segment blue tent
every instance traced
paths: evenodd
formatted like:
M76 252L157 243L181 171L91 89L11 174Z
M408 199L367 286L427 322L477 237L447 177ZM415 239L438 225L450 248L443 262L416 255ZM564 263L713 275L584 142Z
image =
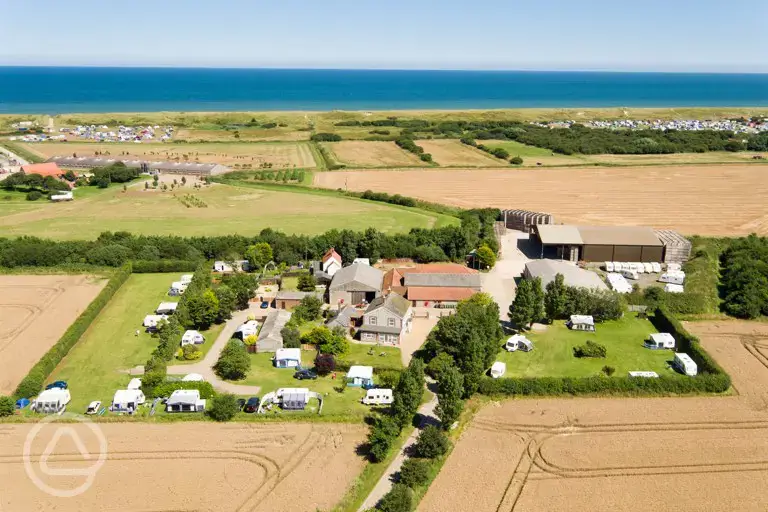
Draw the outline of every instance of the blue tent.
M30 400L26 398L22 398L16 401L16 409L22 409L26 407L30 404Z

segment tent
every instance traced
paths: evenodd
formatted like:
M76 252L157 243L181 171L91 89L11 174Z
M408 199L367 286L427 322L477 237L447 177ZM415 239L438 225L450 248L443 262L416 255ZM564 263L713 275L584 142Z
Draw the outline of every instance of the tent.
M62 412L66 409L66 405L71 401L71 396L68 389L54 388L42 391L32 404L32 410L40 413L49 414L54 414Z
M650 335L644 344L646 348L655 349L673 349L675 346L675 340L673 336L669 333L655 333Z
M304 389L292 389L292 390L283 394L281 403L284 410L304 410L308 402L309 398L308 390Z
M137 407L145 402L145 396L141 390L117 390L114 395L111 408L112 411L126 411L131 412L135 411Z
M199 332L195 330L187 330L183 335L181 341L182 346L194 344L203 344L205 340L204 336Z
M354 365L349 368L346 377L347 385L355 387L368 387L373 386L373 366L364 366Z
M16 409L22 409L26 407L31 403L29 399L25 398L22 398L17 400L15 405Z
M301 350L298 348L281 348L276 350L275 355L273 359L273 363L276 368L295 368L301 366Z
M182 390L174 390L173 392L166 402L166 412L201 412L205 410L206 404L206 400L200 398L200 394L199 390Z
M142 382L140 378L135 378L131 379L127 387L128 390L137 390L141 389Z

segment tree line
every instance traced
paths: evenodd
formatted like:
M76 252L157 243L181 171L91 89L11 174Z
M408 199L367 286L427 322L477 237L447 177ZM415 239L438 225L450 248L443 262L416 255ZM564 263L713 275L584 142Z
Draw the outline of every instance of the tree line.
M334 247L346 263L359 257L368 258L375 262L383 258L414 258L420 261L463 261L467 253L485 244L495 251L499 248L492 227L498 215L498 209L465 211L461 213L461 225L430 229L413 228L409 233L387 235L373 228L360 232L348 230L331 230L318 236L290 235L267 228L257 236L229 235L205 237L145 236L122 232L104 232L94 241L57 241L32 237L0 238L0 267L34 266L49 267L84 264L117 267L128 261L195 260L213 259L238 260L252 245L267 243L273 252L275 262L293 265L299 262L321 257L329 247Z
M753 319L768 315L768 237L759 237L753 234L747 237L733 240L721 256L721 294L723 301L722 308L727 314L741 318Z

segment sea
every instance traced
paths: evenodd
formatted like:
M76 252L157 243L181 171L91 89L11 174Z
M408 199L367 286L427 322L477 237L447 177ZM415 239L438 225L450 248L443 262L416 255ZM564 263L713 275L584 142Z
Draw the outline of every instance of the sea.
M768 74L492 71L256 69L61 67L0 67L0 114L36 114L181 111L283 111L539 108L636 107L727 107L768 106Z

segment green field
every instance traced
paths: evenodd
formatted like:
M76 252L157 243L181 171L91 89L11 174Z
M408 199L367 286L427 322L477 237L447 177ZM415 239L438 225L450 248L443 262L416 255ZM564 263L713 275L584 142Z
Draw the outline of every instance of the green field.
M285 277L281 280L280 290L289 291L298 291L298 280L299 278L295 276Z
M73 398L68 408L70 412L82 413L91 401L100 400L104 406L109 406L116 390L125 388L131 378L126 370L145 363L157 345L157 339L144 332L141 326L144 316L152 313L159 302L178 300L166 294L171 282L178 279L179 273L162 274L132 274L93 323L86 333L53 372L48 381L67 380ZM210 333L204 332L208 344L212 342ZM139 328L139 336L134 335Z
M570 331L561 320L548 326L544 332L533 332L525 335L534 343L534 350L530 352L511 352L501 351L497 360L505 362L507 366L506 377L577 377L594 376L600 374L603 366L613 366L616 370L615 376L626 376L628 371L654 371L661 375L679 375L668 367L667 362L672 360L673 352L669 350L652 350L644 348L643 341L652 333L658 332L648 320L637 319L634 313L627 313L623 319L597 324L597 330L593 333ZM573 354L573 348L586 342L588 339L607 346L607 358L576 358Z
M271 228L293 234L318 234L333 229L363 230L372 226L386 233L406 232L415 227L426 228L458 223L458 219L426 211L343 197L331 192L297 188L267 188L251 182L244 186L215 184L195 192L190 184L176 192L145 191L142 182L129 187L127 192L115 185L98 193L95 187L75 191L75 201L55 204L40 200L31 206L12 199L3 207L0 191L0 231L5 236L28 235L57 239L96 239L103 231L124 231L145 235L210 236L225 234L257 235L264 228ZM208 206L203 208L188 208L175 197L193 193Z

